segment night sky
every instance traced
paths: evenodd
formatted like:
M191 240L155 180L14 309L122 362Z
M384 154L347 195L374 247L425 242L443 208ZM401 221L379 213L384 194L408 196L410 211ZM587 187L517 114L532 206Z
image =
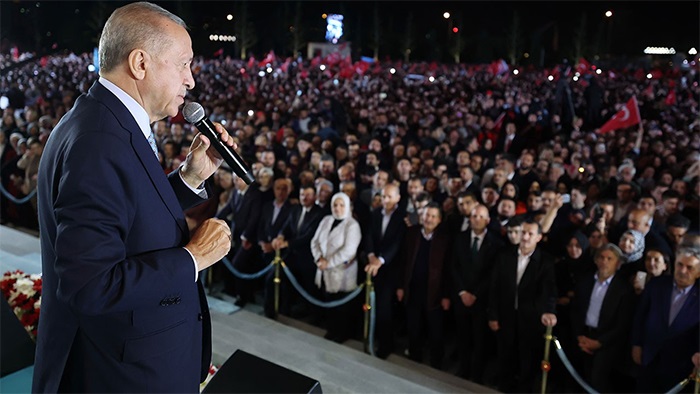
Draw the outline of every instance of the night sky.
M459 28L465 45L463 58L467 61L485 61L489 58L505 57L508 32L512 30L514 12L518 17L522 53L541 45L549 52L566 56L571 49L575 28L581 25L581 16L585 14L585 44L598 47L588 49L592 52L609 50L614 55L640 56L645 46L667 46L683 52L692 47L698 48L700 37L700 1L591 1L523 2L501 1L383 1L375 2L303 1L301 9L305 41L323 41L325 23L321 17L322 13L344 13L348 41L352 41L355 56L371 56L374 31L375 6L382 26L380 40L380 57L400 58L408 17L412 13L413 58L423 60L445 60L440 53L455 36L451 34L450 26ZM11 44L19 44L21 49L45 51L53 47L81 52L88 51L94 46L102 24L112 10L127 2L117 1L98 2L90 1L14 1L0 0L2 51L6 52ZM234 34L235 23L240 23L236 1L155 1L180 16L190 25L196 54L209 55L222 46L208 41L209 34ZM297 4L293 1L275 2L248 1L248 21L255 27L257 42L251 50L258 58L272 48L280 55L289 55L289 27ZM235 51L234 44L228 44L223 48L232 55ZM603 13L610 8L614 13L612 18L604 18ZM450 21L441 16L447 10L453 15ZM225 20L228 13L234 14L234 21Z

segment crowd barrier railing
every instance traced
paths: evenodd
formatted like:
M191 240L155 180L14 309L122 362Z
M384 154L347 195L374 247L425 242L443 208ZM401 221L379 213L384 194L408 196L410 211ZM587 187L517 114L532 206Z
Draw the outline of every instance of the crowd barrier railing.
M552 335L552 327L547 327L544 337L545 341L544 357L541 365L543 373L542 378L541 393L544 394L546 392L548 373L551 369L551 365L549 362L549 349L552 342L554 343L556 352L558 356L567 370L579 385L589 394L596 394L600 393L588 384L575 369L570 361L556 336ZM691 372L689 376L678 383L664 394L675 394L681 391L691 380L695 381L694 393L698 394L700 389L700 368L696 371Z
M344 298L329 302L325 302L317 299L310 295L299 283L280 255L280 251L277 249L273 261L261 270L255 273L243 273L236 269L230 261L225 256L222 260L223 263L231 273L239 278L249 280L260 278L274 268L274 311L276 316L279 311L279 303L281 279L281 273L283 272L296 291L309 302L314 305L325 308L333 308L344 304L350 301L356 297L364 290L366 290L365 299L363 306L364 315L363 336L365 352L374 355L374 350L375 304L375 298L373 285L370 274L368 272L365 282L361 284Z

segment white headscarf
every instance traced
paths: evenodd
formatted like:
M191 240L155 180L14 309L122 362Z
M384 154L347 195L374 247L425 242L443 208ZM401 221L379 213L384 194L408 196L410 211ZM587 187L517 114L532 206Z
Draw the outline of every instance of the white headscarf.
M342 192L338 192L332 196L330 203L331 211L332 216L337 220L343 220L351 216L351 209L350 200L348 195ZM344 200L345 206L345 211L343 217L339 217L334 213L332 208L334 201L339 198Z

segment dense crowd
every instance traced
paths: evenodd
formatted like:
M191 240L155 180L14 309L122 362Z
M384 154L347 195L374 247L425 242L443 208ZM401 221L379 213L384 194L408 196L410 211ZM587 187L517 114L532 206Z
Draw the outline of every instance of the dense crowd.
M517 74L493 72L490 67L427 63L331 65L322 60L280 59L267 62L198 58L192 63L196 85L187 99L201 103L212 121L222 123L236 138L239 152L255 172L256 182L249 186L224 166L208 182L209 201L185 212L191 230L210 217L226 218L232 226L233 244L228 258L237 270L251 274L266 267L279 249L292 272L309 295L328 302L341 300L365 280L365 271L373 275L377 300L377 356L384 358L399 350L396 339L407 338L407 356L421 362L426 349L431 366L445 369L454 362L460 376L507 391L534 391L542 356L544 326L551 326L585 379L600 391L665 391L692 372L691 354L698 352L698 279L700 275L700 123L697 67L677 68L649 79L640 69L594 71L561 65L551 70L523 69ZM1 128L2 222L38 230L34 190L42 148L54 126L99 76L88 69L90 54L41 57L4 70L0 87L6 101ZM361 300L324 310L304 301L286 279L282 284L281 313L309 317L328 330L327 338L339 342L361 335ZM274 318L272 279L246 280L236 277L221 263L206 278L210 292L225 291L243 307L262 292L265 314ZM169 174L183 162L197 130L180 115L153 124L164 172ZM602 134L595 132L633 96L638 100L642 124ZM655 327L658 298L669 297L673 289L672 319L663 328ZM558 391L581 390L559 364L550 378Z

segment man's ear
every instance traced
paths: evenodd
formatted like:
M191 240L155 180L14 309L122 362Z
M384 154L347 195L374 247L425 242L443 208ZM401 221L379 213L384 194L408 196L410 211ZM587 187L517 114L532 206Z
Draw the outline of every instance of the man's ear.
M147 52L142 49L134 49L129 53L128 60L128 64L129 70L135 79L140 80L145 79L146 70L151 60L150 56Z

